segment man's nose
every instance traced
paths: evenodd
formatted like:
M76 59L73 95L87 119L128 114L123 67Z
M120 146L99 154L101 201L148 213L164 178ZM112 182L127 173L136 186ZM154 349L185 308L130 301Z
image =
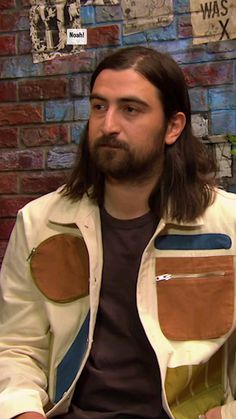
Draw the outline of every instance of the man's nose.
M118 134L120 131L120 120L117 109L112 108L108 108L103 121L102 130L103 134L107 135L108 134Z

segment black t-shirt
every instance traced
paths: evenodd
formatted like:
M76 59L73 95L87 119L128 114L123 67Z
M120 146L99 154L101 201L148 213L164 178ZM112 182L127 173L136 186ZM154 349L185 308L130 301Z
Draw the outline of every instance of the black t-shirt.
M136 284L141 258L145 247L156 229L156 220L152 213L130 220L119 220L112 217L102 208L101 215L104 259L102 281L99 307L91 353L79 380L77 384L72 403L74 412L65 417L69 419L88 419L92 418L101 419L136 418L155 419L169 417L162 411L161 396L161 388L159 366L154 352L147 338L139 318L136 303Z

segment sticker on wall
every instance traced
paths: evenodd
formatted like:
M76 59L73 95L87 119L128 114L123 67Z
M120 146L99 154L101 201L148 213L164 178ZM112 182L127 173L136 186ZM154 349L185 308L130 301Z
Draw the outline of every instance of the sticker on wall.
M173 20L173 7L172 0L145 0L141 1L137 0L121 0L121 5L124 17L124 35L143 31L169 25Z
M209 42L224 41L236 38L236 4L235 0L202 1L198 0L190 0L191 19L193 31L193 44L201 44Z
M67 30L81 30L80 13L80 0L31 0L30 17L30 30L32 45L33 62L36 63L52 59L58 56L76 54L80 53L83 48L82 43L67 44Z
M87 29L67 29L67 45L86 45L87 43Z
M114 5L118 5L120 4L120 0L81 0L81 5L84 6L92 5L95 6L103 6Z

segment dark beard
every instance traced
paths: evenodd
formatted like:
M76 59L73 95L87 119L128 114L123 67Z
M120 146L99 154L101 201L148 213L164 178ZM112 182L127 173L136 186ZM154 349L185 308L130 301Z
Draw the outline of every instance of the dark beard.
M90 152L93 162L99 171L103 173L106 177L110 177L117 180L137 182L144 181L152 177L154 173L159 173L162 166L163 154L158 147L150 151L150 153L143 156L137 156L130 148L128 144L121 141L112 136L103 136L98 139Z

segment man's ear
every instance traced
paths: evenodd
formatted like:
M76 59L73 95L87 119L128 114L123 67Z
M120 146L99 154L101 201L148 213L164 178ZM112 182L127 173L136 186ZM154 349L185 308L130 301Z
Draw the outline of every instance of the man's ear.
M186 122L186 117L184 113L182 112L177 112L169 121L165 136L165 144L170 145L174 144L182 132L185 126Z

